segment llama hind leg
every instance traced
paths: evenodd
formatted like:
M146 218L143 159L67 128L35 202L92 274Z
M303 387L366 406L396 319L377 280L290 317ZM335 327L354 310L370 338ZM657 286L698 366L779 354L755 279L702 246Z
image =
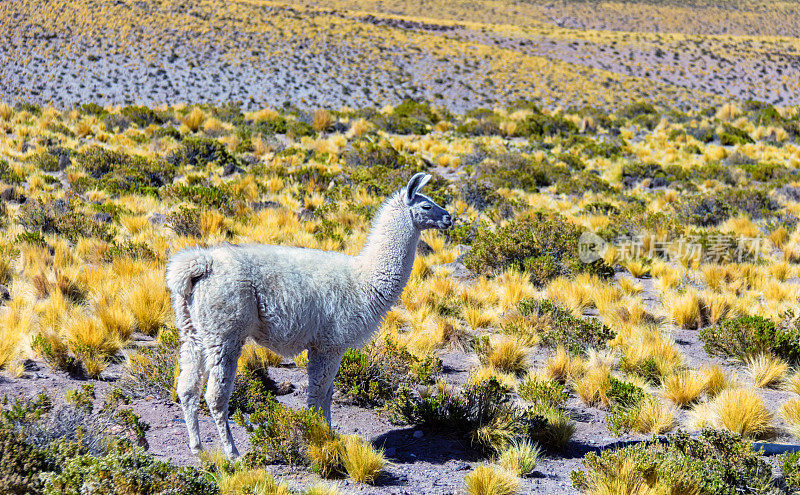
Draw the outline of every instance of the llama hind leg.
M308 394L307 403L309 408L320 410L329 426L331 425L331 404L333 389L333 383L341 362L341 353L335 353L331 355L326 355L318 351L309 350L308 357Z
M198 419L198 412L202 388L206 379L204 356L199 346L192 342L187 341L181 345L179 361L180 371L177 383L177 394L183 410L188 432L190 449L196 456L203 449L200 437Z
M236 373L238 358L241 351L241 344L237 347L230 345L223 346L221 355L217 357L217 362L209 363L209 378L205 396L206 402L217 427L224 453L231 459L238 457L239 453L235 445L228 420L229 416L229 402L232 391Z

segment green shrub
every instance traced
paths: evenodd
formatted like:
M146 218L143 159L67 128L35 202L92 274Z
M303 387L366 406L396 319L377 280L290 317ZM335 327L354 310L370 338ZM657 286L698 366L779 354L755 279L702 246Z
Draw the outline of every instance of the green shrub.
M166 160L169 164L176 167L180 166L205 167L210 164L215 164L223 168L239 166L239 162L234 156L229 153L223 144L212 139L190 137L183 141L181 147L177 150L167 155Z
M747 132L743 130L726 123L722 123L723 130L718 133L718 136L722 145L730 146L735 145L740 145L754 143L754 141Z
M589 349L601 349L606 347L608 341L615 337L615 332L603 324L600 320L592 318L577 318L569 311L546 300L528 298L519 302L518 309L524 318L534 319L544 328L541 333L541 344L553 348L562 346L569 352L573 354L583 354Z
M516 153L501 153L482 161L476 168L476 181L486 181L497 188L502 187L513 189L521 189L527 191L536 191L540 188L550 186L560 179L569 179L570 171L565 165L551 165L543 161L538 162L524 155Z
M266 406L273 397L268 387L269 379L264 370L260 370L240 369L235 378L232 392L229 403L229 409L232 414L238 411L245 413L252 413Z
M669 435L665 444L656 441L616 450L604 450L601 455L590 453L582 461L587 472L573 471L571 478L575 487L585 492L619 479L621 469L626 462L634 470L632 484L647 488L658 487L657 493L698 493L704 495L729 495L767 493L779 493L772 481L771 468L752 447L752 442L732 433L713 430L704 430L699 438L693 438L683 431Z
M10 184L20 184L26 180L26 178L23 173L13 170L6 161L0 159L0 181Z
M364 350L350 349L344 354L336 381L336 385L342 393L359 405L383 405L393 397L397 389L402 385L412 386L416 384L424 384L431 383L435 375L441 368L441 361L431 355L424 360L417 359L405 349L387 339L372 343Z
M201 237L202 233L200 225L200 209L188 207L182 205L176 210L171 212L167 215L165 223L178 235L192 237Z
M41 493L42 485L39 474L54 469L52 462L44 451L25 442L24 435L8 427L0 427L0 493L12 495L36 494Z
M679 215L686 221L703 227L714 226L738 214L745 214L754 219L767 217L779 208L777 203L770 198L767 191L760 189L726 189L726 190L710 194L702 194L688 197L679 208Z
M484 381L468 384L460 394L451 387L439 385L433 393L415 393L409 386L401 386L395 393L395 397L389 405L392 421L401 424L410 424L457 433L468 439L473 446L486 453L500 450L515 440L529 438L531 434L532 418L512 404L510 390L501 385L495 378Z
M784 454L779 457L781 469L782 469L784 477L784 482L790 493L798 493L800 490L800 452L793 452Z
M122 392L136 398L154 396L166 399L175 399L175 389L177 354L180 343L177 328L163 328L159 333L156 346L141 348L134 354L129 355L124 367L122 375L119 381L119 386Z
M544 213L537 213L531 216L516 219L505 226L492 230L488 228L480 228L471 249L464 258L465 265L474 272L490 275L498 273L510 268L522 271L530 271L532 282L541 286L551 279L561 275L567 275L579 272L593 272L604 277L614 273L602 261L586 264L579 259L579 244L580 230L556 214Z
M225 213L231 213L234 211L235 199L230 191L226 188L214 186L175 184L164 189L163 194L164 197L176 201L184 201L192 203L197 206L217 209Z
M94 181L91 185L101 188L113 194L137 193L139 194L152 193L158 188L172 181L175 171L165 162L158 160L149 160L143 157L109 149L95 145L76 155L76 162L84 168Z
M122 108L120 113L133 123L141 127L145 127L152 124L160 125L164 123L163 119L153 110L144 106L126 106Z
M770 353L790 362L797 362L800 357L800 330L797 319L790 313L785 313L781 325L776 325L773 321L759 316L746 316L727 320L715 325L702 329L699 335L704 344L704 348L708 354L732 357L744 361L749 357L764 353Z
M76 200L68 202L59 199L44 203L34 200L27 201L19 210L17 221L29 232L38 232L42 234L55 234L63 236L74 243L85 237L92 237L107 241L112 240L115 234L113 228L107 224L77 211L78 204Z
M95 397L94 383L88 383L83 385L82 385L80 389L76 388L67 390L65 394L65 402L79 408L87 409L87 412L91 412L93 408L93 404Z
M603 179L598 175L589 171L583 171L560 179L556 182L556 193L567 195L582 195L585 193L608 193L613 191L613 188Z
M113 452L101 457L86 455L80 455L68 460L61 471L45 476L44 495L89 495L114 494L137 495L216 495L219 491L217 485L209 481L196 468L190 467L181 468L155 459L154 457L139 450Z
M519 386L518 393L522 398L532 403L536 406L551 407L561 407L566 401L568 397L568 393L564 386L558 382L539 379L534 375L530 374L526 378Z
M245 455L245 460L248 465L254 467L275 463L284 463L292 465L309 463L307 453L310 445L319 445L330 439L330 430L319 411L308 409L294 410L270 398L261 408L247 417L239 410L234 416L234 420L249 432L252 450Z

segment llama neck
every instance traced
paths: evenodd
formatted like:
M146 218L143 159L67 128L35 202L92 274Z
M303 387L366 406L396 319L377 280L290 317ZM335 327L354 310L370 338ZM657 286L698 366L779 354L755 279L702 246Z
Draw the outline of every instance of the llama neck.
M390 308L397 300L406 285L412 269L420 233L413 223L401 196L397 194L384 203L373 225L366 244L358 256L358 262L363 286L365 290L370 311L376 317L376 321L383 317Z

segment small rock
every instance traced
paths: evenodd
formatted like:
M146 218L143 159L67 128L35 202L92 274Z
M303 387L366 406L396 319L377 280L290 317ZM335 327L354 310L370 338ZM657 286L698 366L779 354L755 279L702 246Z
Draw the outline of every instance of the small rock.
M470 468L469 464L465 463L466 462L461 462L455 466L455 470L458 471L460 471L469 470Z
M5 301L6 301L11 299L9 289L4 285L0 285L0 300Z
M424 435L422 431L420 430L416 430L415 432L414 430L413 437L415 439L419 439L423 437Z

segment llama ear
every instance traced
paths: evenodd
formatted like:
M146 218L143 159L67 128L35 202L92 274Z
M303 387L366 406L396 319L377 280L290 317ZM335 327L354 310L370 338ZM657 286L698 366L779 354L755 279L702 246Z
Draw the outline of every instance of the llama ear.
M406 190L405 199L407 203L410 203L418 192L423 186L429 182L432 177L430 174L419 172L412 177L407 185Z

